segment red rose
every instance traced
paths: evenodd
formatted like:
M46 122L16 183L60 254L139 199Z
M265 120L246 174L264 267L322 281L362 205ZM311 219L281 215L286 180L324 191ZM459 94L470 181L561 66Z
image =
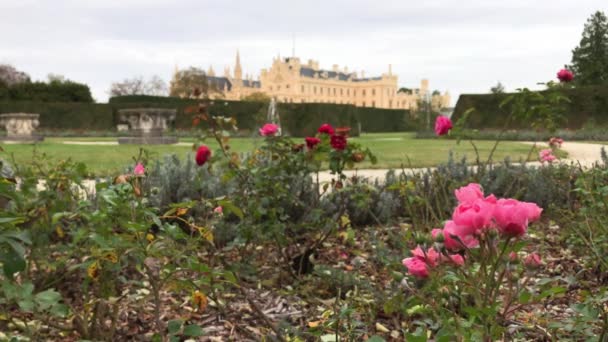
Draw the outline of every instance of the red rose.
M207 146L203 145L202 145L198 148L195 159L197 164L197 165L201 166L204 165L211 156L211 151Z
M332 135L330 139L330 143L332 147L336 150L340 150L340 151L345 149L347 144L347 139L345 136L339 135Z
M335 131L334 132L334 128L330 125L326 123L326 124L321 125L318 130L319 133L324 133L329 135L333 135Z
M321 140L319 138L313 137L306 137L305 140L307 147L311 150L318 144L319 144Z

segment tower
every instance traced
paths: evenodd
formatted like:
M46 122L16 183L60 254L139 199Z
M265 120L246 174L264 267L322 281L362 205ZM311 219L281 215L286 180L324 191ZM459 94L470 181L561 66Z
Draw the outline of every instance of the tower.
M236 61L234 71L234 78L237 80L242 80L242 69L240 61L240 55L238 50L237 49L236 57Z

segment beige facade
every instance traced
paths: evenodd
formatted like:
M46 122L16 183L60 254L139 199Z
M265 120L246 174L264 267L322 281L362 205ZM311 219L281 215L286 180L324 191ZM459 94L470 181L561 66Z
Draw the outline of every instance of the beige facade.
M272 65L269 69L262 69L258 80L254 81L250 76L243 77L239 54L238 51L233 74L228 67L224 71L224 77L216 77L212 69L208 71L209 82L222 93L214 96L232 100L240 100L256 92L261 92L282 102L299 103L322 103L349 104L361 107L370 107L394 109L416 109L420 100L430 101L433 108L438 110L450 106L450 95L446 92L442 94L431 94L428 80L423 79L418 89L412 89L408 92L399 92L398 81L398 76L392 73L392 69L389 64L387 72L375 77L365 77L364 73L349 72L347 68L340 69L336 64L331 70L320 69L318 62L311 60L303 65L298 57L274 58Z

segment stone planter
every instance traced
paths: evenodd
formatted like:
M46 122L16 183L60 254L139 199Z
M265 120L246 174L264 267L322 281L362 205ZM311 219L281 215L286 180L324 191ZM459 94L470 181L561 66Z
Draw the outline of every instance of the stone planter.
M2 126L6 129L7 133L6 137L1 137L0 139L5 142L16 142L14 143L42 141L45 138L34 134L35 130L39 125L39 114L25 113L7 113L5 114L0 114L0 126Z
M128 123L132 136L118 138L119 144L175 144L179 140L175 137L171 137L163 136L170 122L175 120L177 109L153 108L135 108L133 109L122 109L118 111L120 121Z

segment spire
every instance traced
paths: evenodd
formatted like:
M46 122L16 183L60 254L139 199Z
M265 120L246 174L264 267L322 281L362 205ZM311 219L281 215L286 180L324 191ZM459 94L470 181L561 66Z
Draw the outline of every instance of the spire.
M242 79L242 70L240 60L240 54L238 48L237 50L236 57L236 61L234 71L234 77L239 80Z
M207 72L207 76L209 76L214 77L215 75L215 73L212 66L210 65Z

